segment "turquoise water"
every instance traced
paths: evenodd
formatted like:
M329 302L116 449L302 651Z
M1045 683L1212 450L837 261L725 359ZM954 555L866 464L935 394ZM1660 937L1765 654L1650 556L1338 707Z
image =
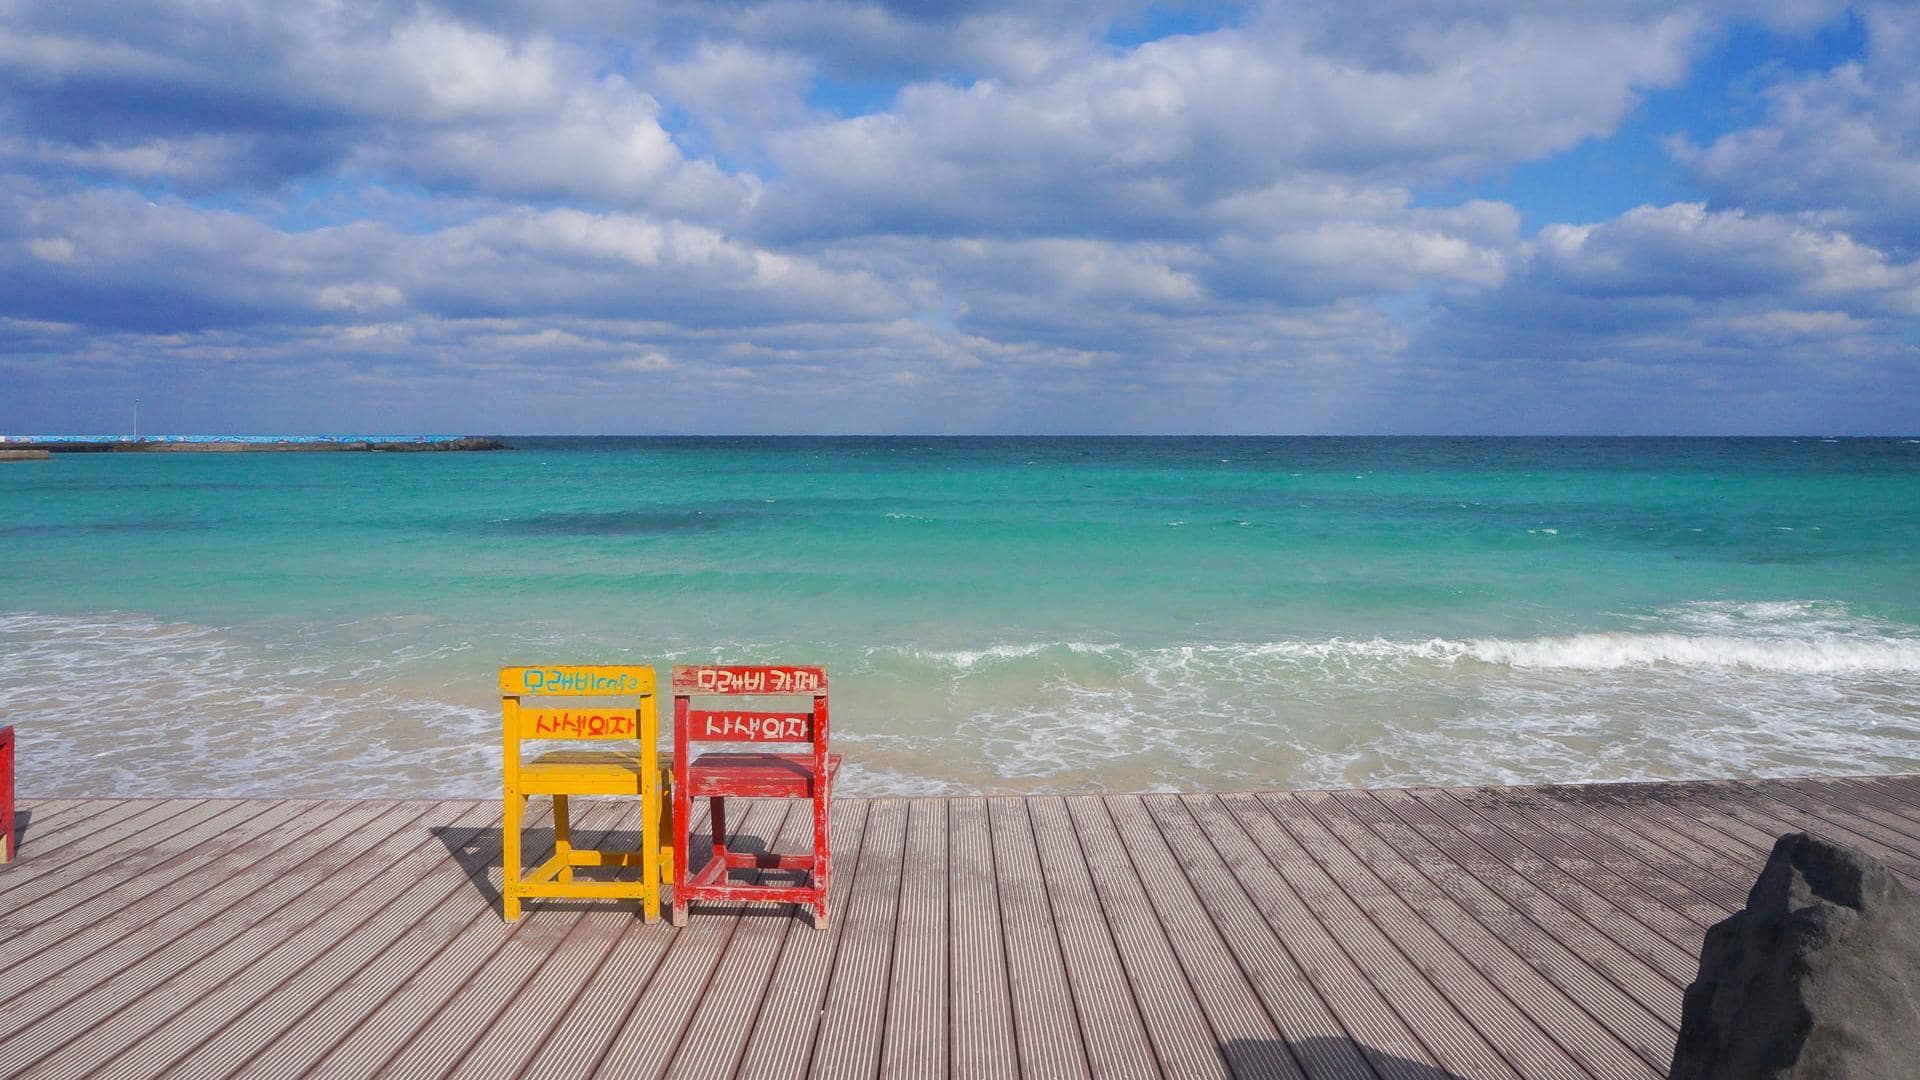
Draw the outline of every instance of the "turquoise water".
M0 689L21 732L21 787L30 794L491 794L499 773L492 669L505 662L771 660L827 664L848 792L1026 791L1570 780L1920 769L1920 440L1029 439L517 439L510 454L73 455L0 467Z

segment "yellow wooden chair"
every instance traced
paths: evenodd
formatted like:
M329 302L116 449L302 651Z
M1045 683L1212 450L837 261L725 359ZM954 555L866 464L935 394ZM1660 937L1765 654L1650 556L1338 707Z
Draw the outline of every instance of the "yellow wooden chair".
M662 883L671 878L672 848L662 848L661 836L671 834L670 805L671 757L659 754L654 670L643 666L515 667L500 669L504 734L503 915L507 921L518 919L522 898L620 898L641 900L647 921L660 917ZM642 839L638 851L579 850L572 845L568 799L572 795L637 796L642 802ZM521 825L529 796L550 796L553 810L554 856L536 869L522 873ZM607 749L557 749L523 762L520 743L527 740L618 742L626 745ZM522 698L633 699L633 707L523 708ZM641 867L640 880L574 880L574 868L595 866Z

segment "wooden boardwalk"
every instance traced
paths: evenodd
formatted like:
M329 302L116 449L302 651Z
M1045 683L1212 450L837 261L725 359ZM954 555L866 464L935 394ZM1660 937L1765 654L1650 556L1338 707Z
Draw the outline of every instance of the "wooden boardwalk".
M495 801L47 800L23 802L21 861L0 869L0 1076L420 1076L1249 1076L1431 1080L1452 1076L1649 1077L1663 1074L1704 928L1737 907L1777 834L1816 830L1869 851L1920 884L1920 777L1861 779L1208 795L846 800L836 804L833 925L817 932L785 908L697 907L687 929L640 923L629 904L534 903L516 925L498 919L499 806ZM738 832L798 848L809 824L804 804L759 803L739 819ZM575 821L578 836L637 828L602 802Z

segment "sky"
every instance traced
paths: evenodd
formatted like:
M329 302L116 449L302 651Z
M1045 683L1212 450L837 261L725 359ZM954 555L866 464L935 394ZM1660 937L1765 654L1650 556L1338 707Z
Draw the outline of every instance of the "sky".
M1909 434L1920 432L1920 5L1348 0L1271 4L798 0L485 0L464 4L272 0L0 0L0 433L116 433L153 433L718 433Z

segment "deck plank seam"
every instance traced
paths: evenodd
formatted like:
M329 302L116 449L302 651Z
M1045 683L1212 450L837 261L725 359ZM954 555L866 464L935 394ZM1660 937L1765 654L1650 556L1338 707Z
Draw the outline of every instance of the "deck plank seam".
M145 951L130 957L112 957L105 950L141 933L149 931L163 919L178 911L200 897L189 895L163 910L156 919L137 923L110 940L90 950L87 957L111 957L100 965L104 968L107 963L116 960L120 962L120 966L107 971L92 982L75 990L68 996L38 1014L23 1027L0 1036L0 1044L6 1043L27 1034L37 1023L75 1001L98 991L103 987L125 975L128 971L144 963L199 931L202 927L192 923L183 923L169 938L156 935L156 939ZM323 820L301 828L290 840L295 840L326 827L330 822ZM8 1009L17 1008L23 1000L30 1000L26 991L9 1000ZM270 834L275 826L271 826L266 830L245 842L257 842ZM60 970L59 975L75 969L78 964ZM38 990L47 984L38 980L33 989ZM102 1019L109 1019L118 1012L117 1007ZM235 930L233 937L244 931L245 926ZM229 855L239 849L237 844L233 850L223 854ZM289 849L282 845L280 853L286 853ZM305 861L312 856L301 856L301 862ZM126 910L124 906L113 914L117 914ZM42 950L37 956L43 957L47 954ZM341 840L348 838L344 835Z
M333 1038L315 1050L310 1059L299 1071L302 1076L311 1075L363 1027L376 1016L422 972L430 968L447 949L456 943L472 923L470 919L461 929L450 929L441 940L387 991ZM281 1037L263 1045L249 1061L248 1070L259 1053L275 1047L288 1032L283 1030ZM545 813L543 809L523 820L523 826L537 824ZM457 904L458 890L447 898ZM241 1075L240 1069L234 1075Z
M1513 888L1505 888L1449 851L1436 837L1374 792L1362 790L1355 794L1378 804L1385 813L1433 847L1467 876L1541 933L1561 943L1624 996L1640 1004L1672 1030L1674 1023L1663 1009L1655 1008L1613 971L1565 940L1562 932L1542 921L1542 914L1519 902L1516 894L1545 900L1546 907L1581 927L1631 967L1677 994L1682 989L1665 975L1566 904L1557 895L1515 871L1485 849L1478 848L1486 858L1513 875ZM1477 848L1478 844L1436 815L1437 826Z
M1324 1011L1341 1030L1379 1080L1391 1080L1392 1071L1381 1064L1382 1051L1360 1036L1346 1012L1328 992L1323 975L1316 975L1315 966L1300 955L1279 928L1274 926L1264 906L1234 867L1234 862L1220 847L1218 841L1193 812L1190 803L1191 796L1170 796L1167 805L1176 806L1192 822L1195 832L1208 846L1225 871L1227 877L1247 901L1254 916L1277 944L1302 982L1312 993ZM1405 1029L1404 1021L1383 1001L1395 1023ZM1301 1067L1311 1075L1311 1067L1302 1058ZM1409 1030L1406 1034L1418 1042L1417 1036Z
M1576 890L1596 898L1628 920L1627 930L1637 927L1677 952L1685 952L1694 948L1686 942L1705 928L1698 925L1687 931L1672 927L1663 927L1648 920L1647 907L1662 914L1676 914L1667 903L1647 893L1640 886L1592 860L1568 859L1547 854L1536 845L1544 843L1536 838L1533 842L1450 789L1427 789L1435 800L1446 799L1472 818L1476 818L1497 833L1503 835L1565 883L1571 883Z
M362 973L373 968L392 950L401 945L445 907L458 904L459 892L464 879L449 881L447 890L438 898L423 905L420 913L398 930L388 942L379 946L356 967L345 972L334 987L285 1019L276 1031L269 1032L249 1051L239 1057L224 1074L228 1076L246 1075L260 1057L277 1047L285 1036L297 1030L318 1010L332 1000L332 994L349 988ZM289 978L228 1020L217 1033L202 1042L202 1047L216 1042L227 1029L257 1013L260 1008L293 983ZM326 949L319 959L327 957L351 939L344 936ZM492 833L498 837L500 820L496 818ZM190 1060L203 1052L197 1047L185 1060ZM430 963L437 949L422 960L421 965ZM423 876L417 884L433 879L430 873ZM446 941L451 942L455 934L449 933Z
M1675 1021L1640 998L1613 973L1514 900L1473 873L1433 840L1362 791L1350 795L1370 805L1371 809L1422 847L1410 848L1387 833L1384 825L1357 812L1338 794L1332 800L1360 828L1413 869L1422 878L1551 985L1557 987L1602 1028L1657 1070L1665 1070L1668 1055L1648 1056L1640 1041L1627 1028L1636 1015L1654 1023L1661 1041L1670 1041L1676 1029ZM1486 907L1461 894L1475 890L1533 940L1526 950L1517 947L1512 930L1492 923ZM1534 948L1544 946L1541 952L1563 954L1570 971L1558 974L1532 955ZM1616 1006L1627 1011L1624 1017L1612 1019L1597 1010L1601 1005L1589 996L1596 990L1611 995ZM1438 877L1429 863L1445 864L1472 888L1461 890ZM1592 989L1577 993L1570 983L1584 983ZM1425 860L1413 854L1421 849L1432 852Z
M86 879L88 885L101 885L100 891L81 895L65 908L43 912L32 907L47 897L35 898L12 908L16 917L34 916L41 920L37 929L42 929L103 898L118 895L130 882L139 881L145 890L119 899L118 906L102 908L96 916L51 940L35 942L29 955L37 956L102 923L131 909L211 864L228 857L235 851L271 833L277 822L253 834L236 834L247 825L270 813L280 813L284 808L268 805L260 811L208 836L147 870L157 870L169 863L189 857L194 851L218 840L230 841L230 846L212 853L202 864L189 866L174 876L147 881L141 872L129 871L123 874L89 873ZM5 961L16 948L24 947L26 934L0 945L0 962ZM47 896L57 896L64 890L57 885ZM224 815L216 815L199 824L210 824ZM288 811L284 822L297 816L297 811ZM179 904L163 909L162 914L176 910Z
M1457 1049L1477 1058L1479 1050L1487 1051L1516 1077L1522 1075L1457 1004L1448 999L1433 983L1433 974L1407 954L1381 927L1366 909L1356 904L1339 882L1327 874L1316 858L1257 796L1246 796L1303 857L1311 867L1358 916L1356 925L1366 925L1386 951L1377 957L1358 951L1361 945L1328 921L1322 906L1311 902L1299 883L1283 869L1283 861L1263 843L1236 806L1245 805L1243 800L1212 796L1247 838L1281 883L1292 893L1299 908L1316 921L1327 938L1397 1014L1436 1067L1444 1068ZM1481 1047L1451 1047L1437 1043L1428 1020L1447 1021L1450 1013L1460 1030L1471 1032ZM1394 958L1422 978L1403 987L1394 986L1382 968ZM1423 1009L1416 1009L1417 998L1432 997Z
M1920 829L1903 821L1896 815L1889 814L1870 801L1863 807L1857 803L1850 806L1837 802L1816 788L1811 789L1802 781L1788 781L1778 788L1799 795L1814 805L1827 807L1828 812L1845 814L1850 812L1894 836L1901 837L1900 846L1911 855L1918 849L1913 845L1920 845Z
M86 819L58 827L33 841L36 846L52 841L64 833L86 828L85 836L92 842L80 845L64 844L58 849L64 854L26 860L26 847L23 843L22 860L9 865L8 881L0 882L0 895L9 892L19 884L33 878L18 876L18 871L32 866L37 871L33 876L54 871L106 850L149 828L170 821L165 815L124 835L112 835L112 831L153 811L156 806L125 801L103 800L107 805ZM182 813L211 800L190 798L172 801L187 803Z
M1419 972L1470 1028L1478 1031L1483 1042L1519 1078L1528 1074L1520 1061L1502 1047L1500 1038L1452 997L1447 988L1435 983L1432 967L1409 952L1410 945L1394 935L1376 912L1356 895L1353 887L1340 879L1295 827L1273 811L1271 799L1288 798L1311 818L1311 810L1282 792L1252 797L1251 802L1265 809L1274 824L1293 838L1294 846L1317 865L1321 873L1372 926L1376 932L1413 971ZM1502 988L1500 981L1481 968L1443 933L1432 926L1385 881L1377 876L1337 834L1326 829L1330 844L1346 852L1359 874L1379 885L1436 940L1454 964L1472 973L1493 995L1505 1002L1534 1032L1535 1036L1556 1047L1569 1063L1586 1073L1578 1057L1557 1042L1524 1007Z
M1608 836L1560 812L1557 805L1540 805L1545 800L1537 800L1531 805L1521 800L1501 798L1501 802L1513 813L1530 821L1542 829L1578 850L1580 846L1562 835L1562 829L1590 839L1582 842L1615 851L1622 857L1643 868L1648 877L1657 877L1703 903L1716 909L1724 916L1726 910L1724 904L1701 892L1692 884L1676 876L1669 868L1660 866ZM1546 821L1549 816L1565 824L1557 829ZM1703 923L1689 915L1688 919L1704 930L1711 922ZM1598 861L1604 862L1600 855L1591 855ZM1670 903L1655 895L1654 899ZM1682 864L1693 866L1681 859Z
M490 949L483 950L483 958L457 979L439 998L369 1071L368 1075L383 1076L404 1057L411 1046L439 1020L455 1002L459 1001L473 981L494 966L493 962L531 921L523 918L510 927ZM592 843L584 846L599 847L613 834L621 816L617 811L611 814L600 812L595 815L614 819L604 825L592 824ZM583 903L564 913L571 917L556 940L555 949L570 939L585 916L587 905ZM410 978L398 987L369 1015L369 1019L379 1014L414 982ZM469 929L490 917L490 910L482 909L469 924ZM314 1070L318 1072L341 1046L337 1046L314 1064ZM585 832L587 814L581 814L582 820L574 825L576 831ZM415 978L428 969L426 964L414 972ZM522 985L537 969L537 964L522 980Z
M1515 875L1517 879L1650 972L1666 982L1675 992L1684 988L1684 984L1652 962L1628 941L1622 939L1618 927L1602 926L1588 913L1571 903L1568 896L1547 886L1487 847L1481 840L1438 813L1423 801L1415 800L1424 809L1434 814L1440 825L1478 850L1494 863ZM1599 908L1619 909L1603 896L1583 887L1575 880L1576 891L1583 891L1597 901ZM1647 943L1656 941L1666 949L1675 949L1672 943L1642 927ZM1484 876L1462 862L1466 870L1485 883ZM1419 826L1409 821L1409 825L1419 831ZM1396 814L1405 821L1405 814Z
M1225 1052L1226 1042L1202 1000L1200 992L1181 958L1179 950L1174 947L1166 924L1152 905L1150 886L1139 869L1134 852L1126 842L1126 834L1120 831L1111 813L1107 797L1093 797L1088 804L1097 808L1116 838L1117 845L1125 857L1127 874L1138 888L1141 896L1148 900L1148 911L1154 915L1150 920L1160 943L1172 961L1172 969L1180 976L1180 987L1212 1040L1223 1069L1231 1076L1232 1070ZM1136 1008L1144 1018L1146 1014L1137 988L1134 993ZM1076 826L1076 836L1081 837L1082 857L1086 858L1084 836ZM1104 908L1106 901L1096 888L1096 894ZM1108 913L1109 933L1112 934L1112 915ZM1149 1027L1150 1039L1153 1030Z
M9 1036L7 1040L38 1035L53 1040L63 1034L43 1025L57 1017L69 1027L82 1021L61 1015L62 1011L107 989L130 995L115 1005L110 997L101 1002L106 1011L84 1022L85 1027L28 1059L19 1069L45 1071L51 1059L75 1051L91 1036L111 1027L121 1016L249 930L246 922L227 930L198 956L174 957L165 962L179 961L179 965L170 971L154 958L167 955L216 923L187 921L171 932L171 936L155 933L155 943L146 952L49 1006L37 1003L43 1010L22 1029ZM355 825L321 847L314 857L337 845L358 839ZM331 819L300 829L291 840L336 826L341 819ZM151 930L187 904L182 902L169 909L158 920L136 927L134 934ZM158 963L158 971L142 972L140 978L154 976L152 984L142 988L130 975L151 963ZM284 843L274 852L274 862L281 856L294 857L292 848ZM368 851L394 834L377 834ZM296 867L307 865L314 856L299 857ZM95 951L89 957L108 955ZM29 999L29 995L22 995L16 1002ZM296 810L294 820L300 820Z
M686 1034L698 1018L698 1012L744 919L745 903L731 902L716 906L729 914L708 911L708 921L697 927L689 926L669 931L670 939L646 987L637 989L634 1002L609 1042L597 1068L618 1076L640 1075L637 1065L630 1061L612 1064L629 1044L624 1037L636 1028L638 1012L665 972L676 968L686 971L685 1010L670 1031L655 1023L651 1037L639 1041L658 1045L659 1056L648 1076L660 1077L666 1073L683 1047ZM779 800L752 800L733 821L732 835L741 835L749 826L766 832L770 845L779 843L794 816L792 806L778 805ZM703 959L698 953L711 947L711 956ZM700 933L717 925L719 929L704 937ZM725 836L714 841L723 847Z
M1610 815L1601 813L1590 804L1586 806L1592 817L1610 822L1617 828L1660 850L1723 887L1731 889L1744 898L1745 886L1736 878L1728 875L1736 871L1730 857L1701 842L1699 837L1685 833L1673 825L1665 824L1644 814L1640 808L1623 803L1607 803L1615 812ZM1548 789L1544 797L1553 804L1553 812L1592 831L1599 831L1572 812L1579 807L1557 789ZM1707 898L1725 908L1725 901ZM1693 886L1695 893L1701 895L1698 886Z
M1140 863L1143 854L1140 847L1151 847L1157 839L1172 873L1178 874L1180 887L1191 901L1188 923L1203 926L1241 991L1246 1005L1245 1014L1260 1020L1273 1035L1272 1040L1291 1065L1295 1078L1308 1076L1239 955L1228 942L1166 840L1158 824L1139 797L1130 795L1095 799L1113 828L1153 911L1155 923L1161 927L1179 969L1232 1073L1232 1062L1224 1052L1230 1034L1222 1030L1216 1004L1210 1004L1211 994L1202 993L1186 950L1174 945L1171 920L1163 906L1168 889L1146 888L1147 875ZM1149 835L1125 828L1113 811L1112 798L1129 799L1152 837L1129 843L1129 837Z
M334 951L350 940L395 905L407 900L414 890L436 880L432 868L427 868L426 872L415 876L392 896L381 902L317 950L315 955L302 962L271 985L264 987L249 1002L215 1025L201 1038L185 1047L171 1060L163 1064L163 1069L172 1070L197 1056L240 1021L292 985L296 979L333 955ZM396 941L448 899L459 886L459 881L449 880L441 896L427 900L416 918L402 927ZM297 1024L311 1008L317 1007L322 998L287 1021L287 1028ZM497 818L492 830L498 832ZM384 947L373 954L376 958Z
M1359 1049L1367 1044L1358 1038L1348 1019L1312 977L1290 945L1272 927L1212 839L1178 796L1168 796L1160 805L1176 809L1190 821L1196 834L1219 863L1224 875L1248 906L1249 914L1274 941L1278 955L1283 957L1299 985L1310 995L1317 1010L1352 1048L1359 1062L1375 1080L1384 1080L1370 1053ZM1148 819L1153 822L1176 865L1211 923L1250 987L1259 985L1238 949L1232 947L1205 895L1182 858L1160 815L1151 812L1151 804L1143 800ZM1285 1017L1274 1011L1273 1003L1256 991L1256 997L1303 1075L1314 1077L1312 1065L1303 1057L1301 1033L1290 1031Z
M137 860L137 852L157 850L166 840L186 834L258 800L247 800L216 809L204 817L182 823L182 819L199 806L213 806L213 800L199 800L177 815L157 818L95 849L66 860L44 864L28 863L29 872L0 886L0 901L17 909L23 906L16 891L63 873L82 873L90 879L117 871L125 874L129 865L145 866ZM279 807L268 800L252 814L243 814L238 825ZM154 837L147 837L148 832L169 826L169 831ZM132 854L118 854L123 845L135 849ZM46 894L30 893L29 905ZM190 849L168 856L159 866ZM130 822L140 815L133 815L121 822ZM150 807L140 813L152 812ZM8 878L16 876L10 870Z
M1598 1038L1610 1041L1615 1049L1629 1058L1656 1067L1575 992L1485 921L1485 917L1453 896L1443 883L1434 880L1415 860L1399 856L1390 843L1334 799L1323 802L1302 799L1302 805L1353 854L1356 860L1394 893L1437 936L1448 943L1491 982L1520 1010L1530 1016L1533 1010L1502 985L1508 979L1497 979L1489 967L1507 966L1534 979L1537 991L1558 999L1561 1011L1583 1017ZM1462 927L1477 931L1496 950L1492 956L1484 954L1485 945L1472 949L1450 936L1427 905L1408 898L1399 886L1386 880L1347 835L1333 825L1331 816L1337 813L1352 823L1346 829L1372 838L1372 842L1393 857L1392 861L1426 885L1462 918ZM1589 1075L1599 1076L1585 1061L1569 1035L1560 1035L1543 1023L1536 1025ZM1555 944L1578 964L1579 957L1555 939ZM1596 979L1604 981L1603 976L1582 965ZM1499 965L1494 957L1505 957L1506 965Z
M484 1024L482 1033L452 1057L442 1075L453 1076L485 1042L486 1032L514 1003L520 992L530 985L553 963L566 952L566 946L583 927L589 925L595 911L582 902L580 917L553 946L548 957L533 966L519 984L519 989L505 993L499 1006L493 1010ZM607 945L592 962L589 973L567 996L567 1003L554 1015L556 1027L611 953L618 938L617 934L609 937ZM619 807L612 816L613 820L591 847L606 843L629 817L626 807ZM552 1027L543 1030L524 1054L520 1065L513 1070L517 1074L535 1058L552 1032ZM403 1053L426 1027L424 1026L397 1049L396 1054ZM448 1004L457 998L457 992L446 997ZM625 911L627 902L622 900L620 910Z
M113 1063L149 1041L175 1019L199 1003L220 993L296 937L304 927L279 939L251 960L246 961L210 986L199 991L171 1015L154 1026L142 1037L130 1042L95 1067L104 1071ZM214 958L242 937L244 933L222 943L185 968L149 989L146 994L158 993L172 985L195 967ZM343 904L363 890L378 883L398 863L412 857L413 852L409 852L378 870L333 903ZM354 860L371 856L380 851L386 842L405 833L407 828L432 811L429 802L412 818ZM428 850L432 842L430 838L415 846L417 850ZM258 929L262 924L252 924L246 928L246 933ZM101 1026L105 1021L97 1021L95 1027Z
M1838 785L1845 785L1843 790L1859 793L1860 797L1869 799L1888 812L1898 816L1910 825L1920 826L1920 816L1916 816L1915 809L1912 805L1904 802L1890 789L1877 785L1858 782L1860 778L1837 778L1829 782Z

